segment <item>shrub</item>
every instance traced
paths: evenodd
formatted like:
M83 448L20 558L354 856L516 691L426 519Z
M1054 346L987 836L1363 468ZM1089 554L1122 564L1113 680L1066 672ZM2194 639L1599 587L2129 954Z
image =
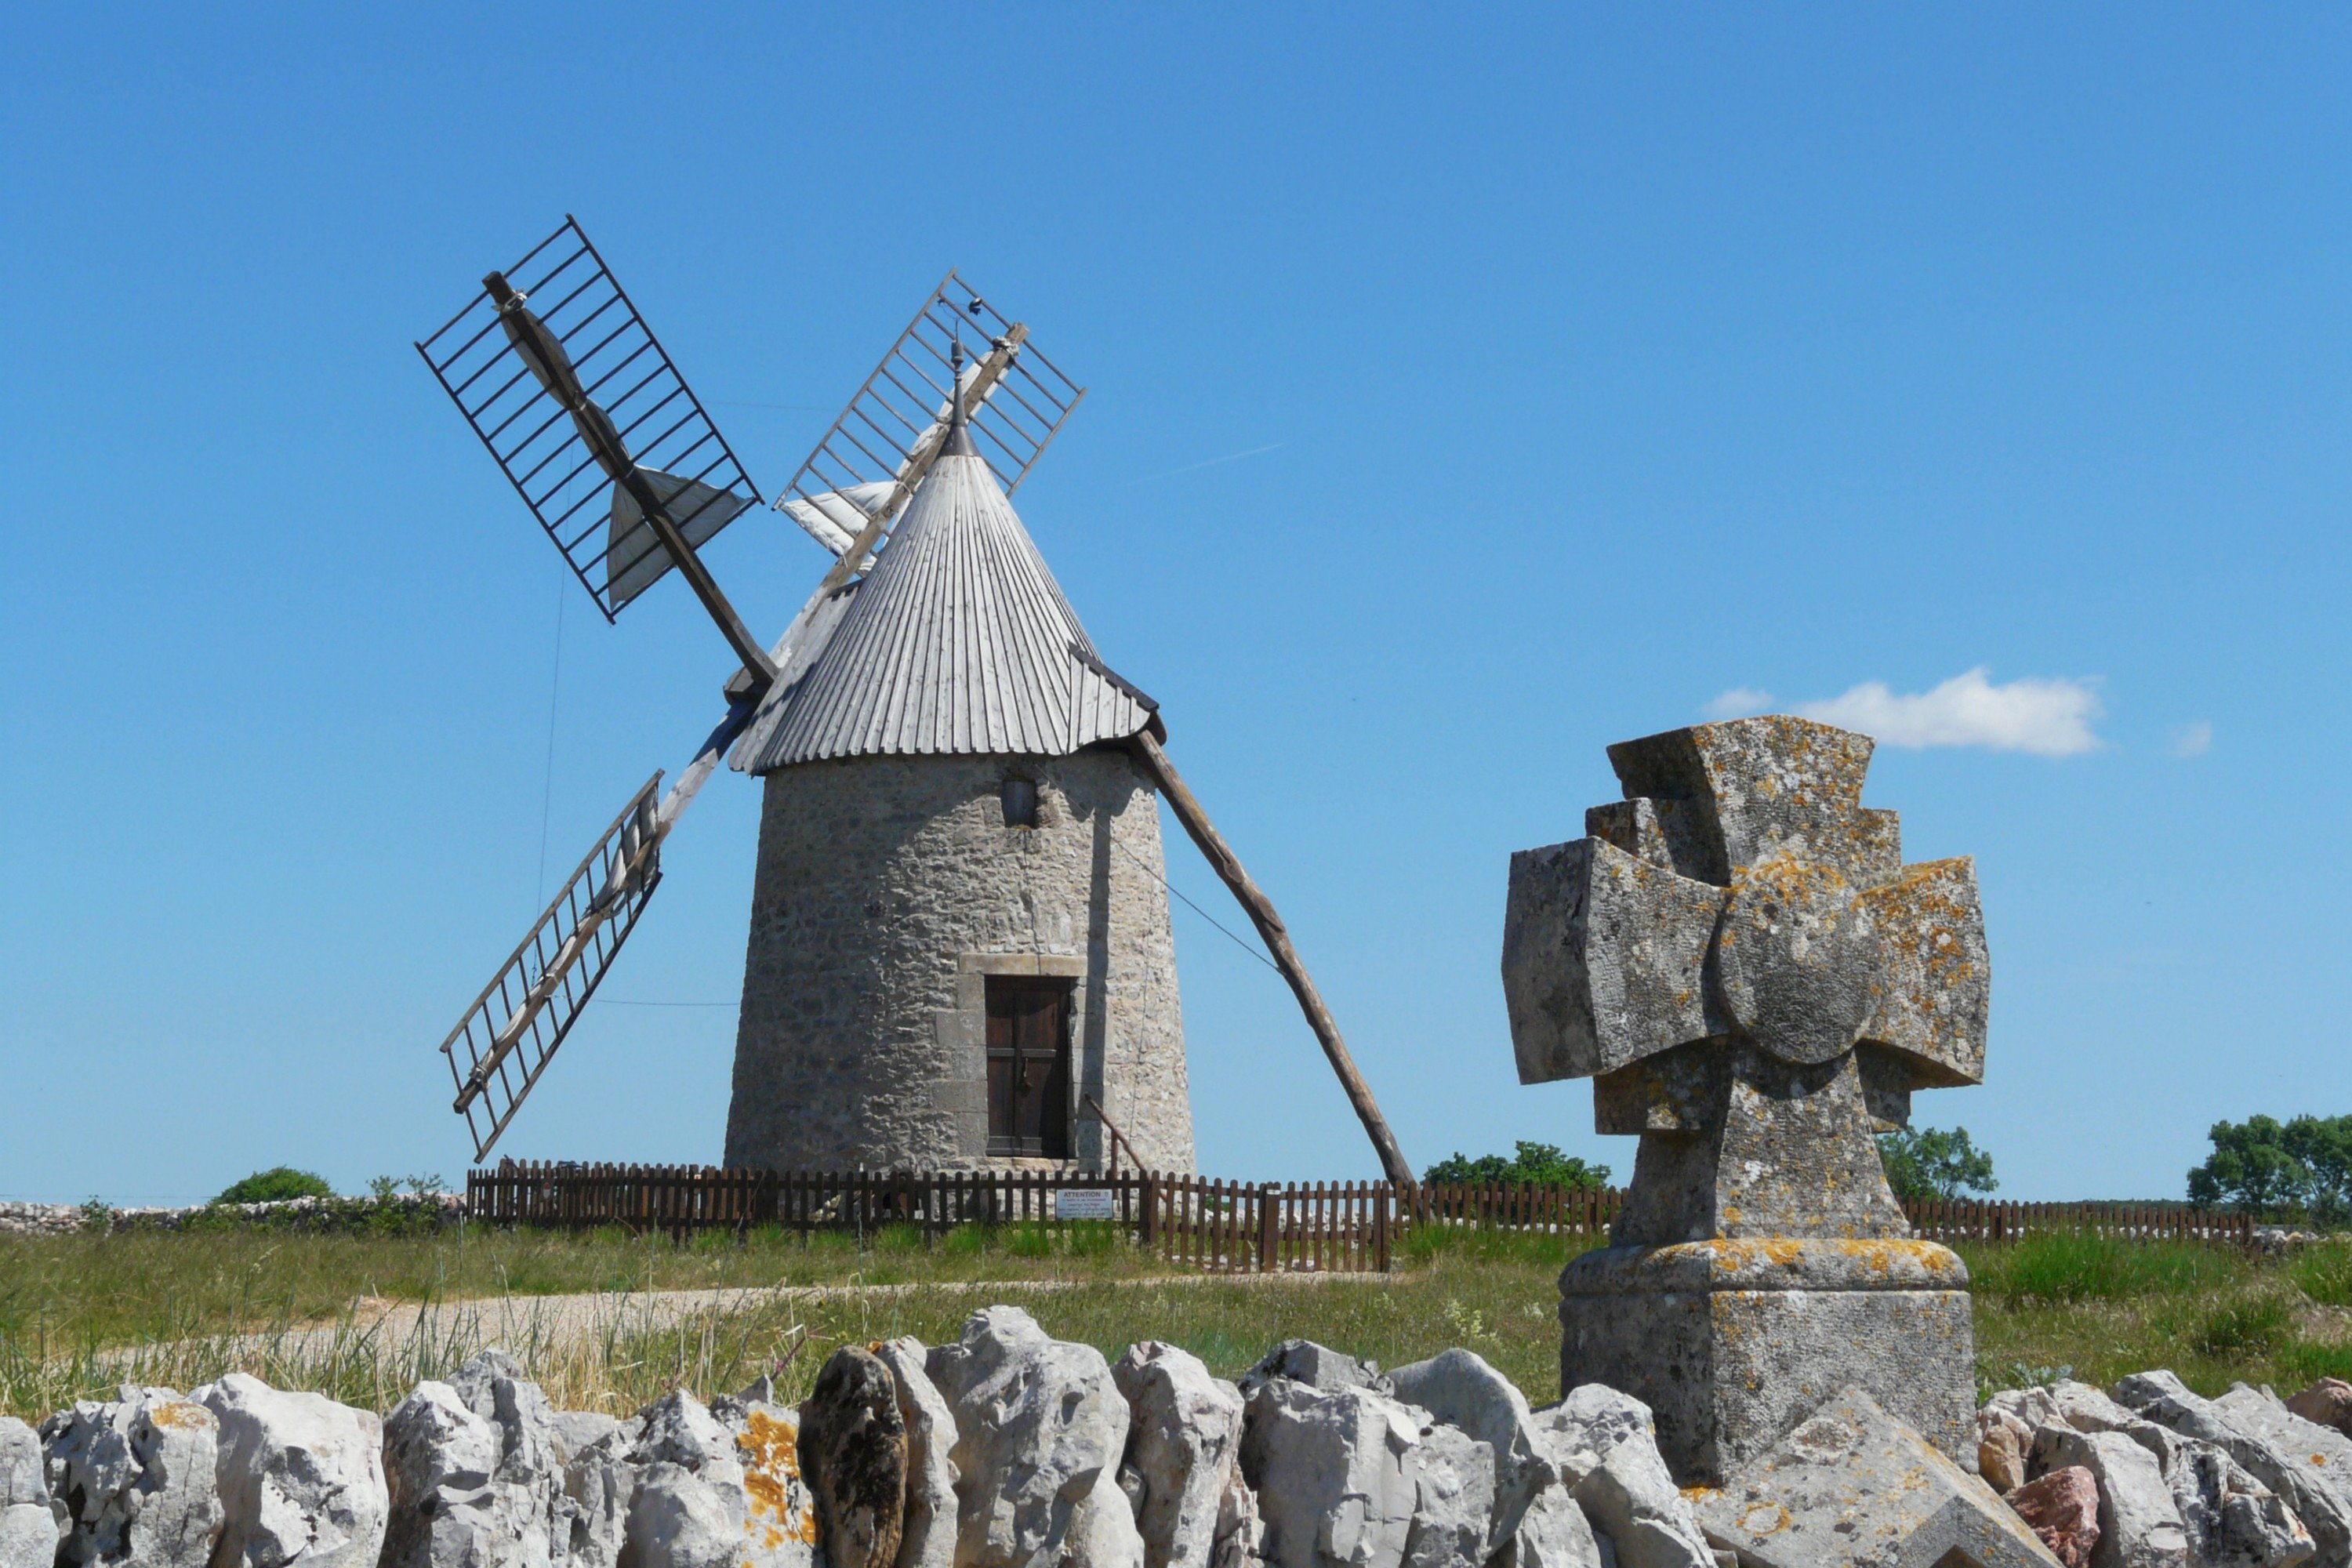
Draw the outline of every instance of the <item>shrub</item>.
M318 1174L283 1165L255 1173L231 1184L213 1201L216 1204L244 1204L284 1201L306 1197L327 1198L334 1195L331 1185Z
M1433 1184L1498 1184L1562 1186L1578 1189L1599 1188L1607 1184L1611 1168L1566 1155L1558 1146L1519 1140L1513 1158L1492 1154L1472 1159L1458 1152L1428 1167L1423 1180Z

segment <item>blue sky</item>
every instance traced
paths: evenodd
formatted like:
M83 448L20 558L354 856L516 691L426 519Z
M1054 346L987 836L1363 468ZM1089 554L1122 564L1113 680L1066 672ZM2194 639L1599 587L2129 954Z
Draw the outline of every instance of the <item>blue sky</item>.
M1920 1121L1971 1128L2016 1196L2177 1195L2214 1118L2352 1110L2336 885L2347 854L2346 629L2352 18L2320 7L500 8L423 5L227 10L24 6L0 20L12 85L0 102L0 442L17 482L0 591L0 1194L201 1198L254 1166L295 1162L355 1189L374 1173L461 1172L467 1152L435 1046L567 866L647 772L685 763L731 661L676 580L604 626L408 346L569 211L580 215L764 488L781 485L935 279L958 265L1092 391L1018 501L1105 657L1163 701L1173 754L1286 916L1413 1160L1540 1138L1631 1172L1633 1141L1594 1136L1586 1084L1516 1085L1496 967L1508 853L1580 835L1583 808L1616 795L1603 746L1747 704L1822 705L1925 744L1881 748L1868 798L1902 812L1910 857L1977 856L1996 972L1987 1084L1920 1097ZM520 1156L712 1160L721 1135L756 825L756 789L722 775L665 851L668 880L605 990L590 1013L504 1146ZM1244 1177L1367 1176L1375 1163L1279 981L1180 905L1180 962L1203 1167ZM827 558L784 521L761 513L709 552L752 626L773 637ZM1172 882L1236 928L1222 889L1171 831Z

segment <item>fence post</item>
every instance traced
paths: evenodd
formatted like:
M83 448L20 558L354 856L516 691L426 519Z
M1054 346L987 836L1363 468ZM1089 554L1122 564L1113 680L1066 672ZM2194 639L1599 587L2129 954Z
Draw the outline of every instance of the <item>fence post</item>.
M1147 1249L1156 1248L1158 1240L1157 1173L1147 1171L1141 1173L1140 1245Z
M1276 1255L1279 1204L1274 1183L1265 1183L1258 1187L1258 1228L1256 1272L1277 1272L1278 1258Z

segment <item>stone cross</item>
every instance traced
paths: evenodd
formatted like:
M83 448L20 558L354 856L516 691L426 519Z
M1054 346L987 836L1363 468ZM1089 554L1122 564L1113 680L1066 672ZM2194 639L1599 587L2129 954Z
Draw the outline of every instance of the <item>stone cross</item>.
M1642 1135L1634 1174L1613 1241L1620 1247L1764 1237L1884 1238L1910 1234L1885 1179L1871 1133L1906 1124L1912 1089L1979 1083L1982 1071L1990 975L1973 864L1968 858L1904 865L1895 814L1860 805L1872 739L1801 718L1766 717L1683 729L1608 748L1626 799L1588 811L1586 838L1513 856L1502 970L1521 1080L1594 1077L1597 1131Z

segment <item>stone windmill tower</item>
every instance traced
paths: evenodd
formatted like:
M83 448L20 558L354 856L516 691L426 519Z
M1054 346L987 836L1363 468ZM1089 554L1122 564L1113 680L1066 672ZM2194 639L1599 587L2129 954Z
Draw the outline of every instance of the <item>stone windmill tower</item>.
M765 799L726 1150L728 1163L776 1169L966 1167L1028 1162L1099 1169L1115 1122L1130 1157L1160 1169L1190 1170L1194 1151L1157 805L1164 801L1252 920L1392 1181L1412 1175L1279 917L1167 757L1157 704L1103 664L1008 500L1085 395L1028 337L950 270L774 502L835 559L773 645L753 637L700 556L701 546L761 500L759 490L577 221L570 218L415 347L608 621L675 571L696 594L740 666L725 684L726 712L667 789L658 771L638 787L440 1045L478 1159L497 1144L584 1011L664 879L661 847L722 757L764 780ZM985 333L986 351L964 363L965 331Z
M845 587L838 622L803 669L789 670L732 755L734 766L764 778L765 794L725 1157L730 1166L963 1168L1010 1163L1108 1163L1098 1104L1148 1166L1192 1170L1194 1145L1156 794L1126 742L1159 725L1153 702L1105 667L988 465L977 453L958 397L946 442L869 574Z

